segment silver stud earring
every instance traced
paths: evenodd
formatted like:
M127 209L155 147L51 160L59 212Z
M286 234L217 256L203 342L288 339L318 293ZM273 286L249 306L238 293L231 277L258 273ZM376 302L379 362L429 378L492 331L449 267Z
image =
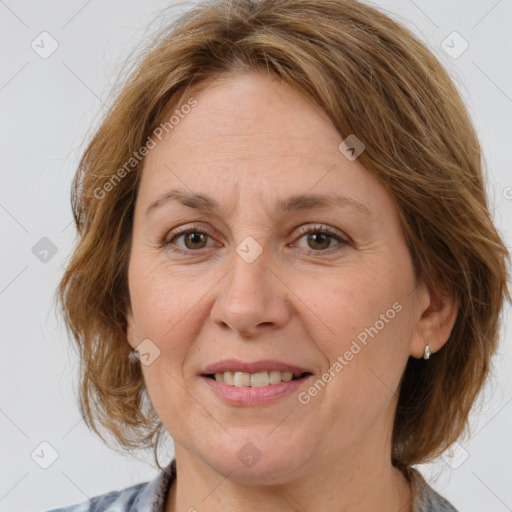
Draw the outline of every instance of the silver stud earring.
M427 343L425 347L424 352L423 359L428 360L431 354L431 351L427 341Z

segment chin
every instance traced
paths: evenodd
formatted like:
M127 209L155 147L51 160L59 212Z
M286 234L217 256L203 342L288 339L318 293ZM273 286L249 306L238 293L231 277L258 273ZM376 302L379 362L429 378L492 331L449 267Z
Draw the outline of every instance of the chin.
M212 469L239 484L265 485L277 485L304 472L306 460L310 459L294 447L282 442L270 443L263 437L253 442L248 440L236 441L230 439L233 448L209 450L201 457Z

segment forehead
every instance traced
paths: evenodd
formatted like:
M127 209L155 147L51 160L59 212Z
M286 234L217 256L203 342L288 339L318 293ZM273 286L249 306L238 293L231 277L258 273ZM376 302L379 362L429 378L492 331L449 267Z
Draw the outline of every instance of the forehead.
M169 139L174 141L177 151L184 152L195 151L187 156L195 161L212 160L214 153L222 152L224 156L236 155L238 157L255 158L276 155L299 155L305 158L318 159L329 143L336 146L339 135L326 114L321 107L286 84L258 73L253 72L234 77L220 77L200 90L194 96L198 105L178 123L169 135Z
M350 161L337 149L342 138L321 107L289 86L259 73L250 73L234 77L222 77L183 98L182 106L192 96L197 103L187 114L174 118L179 121L145 157L140 187L141 199L151 203L167 189L179 187L194 193L209 191L211 196L223 198L237 191L237 195L251 193L262 198L275 195L282 198L312 192L321 193L346 191L361 198L368 193L368 187L376 186L375 179L356 161ZM174 105L170 114L180 110L180 105Z

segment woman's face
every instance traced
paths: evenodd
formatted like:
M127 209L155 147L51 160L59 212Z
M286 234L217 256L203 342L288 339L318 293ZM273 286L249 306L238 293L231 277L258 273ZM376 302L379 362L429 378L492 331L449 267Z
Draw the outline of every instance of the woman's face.
M426 289L415 285L413 269L396 208L387 190L356 160L349 160L338 148L343 139L320 108L285 85L253 72L239 77L217 81L194 96L197 105L182 110L169 133L147 155L136 203L129 273L131 308L128 314L128 341L133 348L140 346L143 373L151 401L175 443L177 457L185 453L235 480L272 483L323 469L357 454L383 453L389 448L399 382L409 356L421 357L424 343L419 334L420 319L430 300ZM311 374L297 381L265 385L265 374L253 377L254 387L229 386L204 376L208 366L227 359L236 360L225 369L266 359L252 374L274 369L273 378L278 379L277 363L288 364ZM239 385L251 378L240 375L234 378Z

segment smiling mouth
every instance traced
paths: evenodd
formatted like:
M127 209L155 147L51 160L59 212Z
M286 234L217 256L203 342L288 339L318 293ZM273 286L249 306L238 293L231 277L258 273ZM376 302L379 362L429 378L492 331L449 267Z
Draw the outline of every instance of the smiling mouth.
M270 386L294 380L301 380L313 374L310 372L306 372L299 374L292 374L291 372L269 371L265 371L263 372L254 373L238 372L225 372L213 374L203 374L202 376L216 381L229 386L242 387L261 387Z

